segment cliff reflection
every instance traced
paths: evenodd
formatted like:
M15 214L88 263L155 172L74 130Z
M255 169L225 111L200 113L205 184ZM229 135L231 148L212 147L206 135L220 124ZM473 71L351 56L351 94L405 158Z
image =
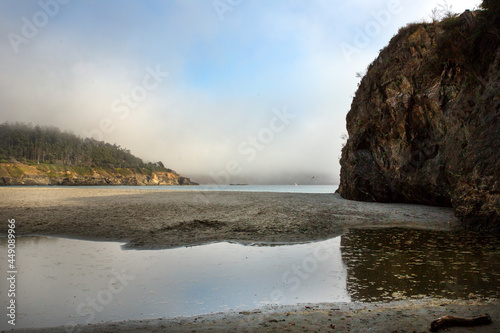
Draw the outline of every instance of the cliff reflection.
M347 267L347 289L353 301L386 301L411 297L431 297L466 298L471 296L484 297L500 297L500 238L493 236L480 236L473 234L463 234L446 232L414 230L398 228L384 229L353 229L341 238L342 259Z

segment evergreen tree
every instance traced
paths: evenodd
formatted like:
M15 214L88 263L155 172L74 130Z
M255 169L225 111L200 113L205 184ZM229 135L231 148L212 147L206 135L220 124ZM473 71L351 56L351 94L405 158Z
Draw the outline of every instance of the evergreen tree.
M89 138L83 139L70 132L63 132L55 127L34 126L30 124L6 122L0 125L0 161L7 162L12 159L26 163L38 163L61 164L71 166L80 166L110 168L134 168L145 169L149 171L163 171L174 172L170 169L165 168L162 162L150 163L144 163L143 160L131 154L130 151L117 145Z

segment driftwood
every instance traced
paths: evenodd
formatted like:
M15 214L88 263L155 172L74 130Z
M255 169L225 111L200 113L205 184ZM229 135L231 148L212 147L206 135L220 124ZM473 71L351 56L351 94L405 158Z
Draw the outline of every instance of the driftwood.
M476 326L488 324L492 323L491 317L487 314L472 318L466 318L453 316L449 315L441 317L431 323L431 332L436 332L440 329L443 329L448 327L457 326Z

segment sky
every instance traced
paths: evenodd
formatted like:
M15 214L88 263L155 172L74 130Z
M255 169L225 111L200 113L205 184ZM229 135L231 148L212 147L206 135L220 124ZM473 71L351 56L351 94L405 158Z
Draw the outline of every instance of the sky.
M146 161L158 161L195 181L206 184L248 183L253 184L339 184L339 161L345 128L345 119L360 79L355 74L363 72L401 27L411 22L430 21L432 9L447 6L444 1L370 0L338 1L334 0L59 0L0 0L0 122L18 122L55 126L83 137L91 137L120 145ZM477 8L481 1L457 0L450 3L454 12Z

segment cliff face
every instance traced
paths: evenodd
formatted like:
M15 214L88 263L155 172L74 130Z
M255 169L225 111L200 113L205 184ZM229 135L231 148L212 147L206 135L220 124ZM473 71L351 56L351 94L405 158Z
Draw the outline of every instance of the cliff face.
M199 185L187 178L171 172L148 172L143 170L139 173L136 169L110 169L96 168L74 167L58 165L29 165L17 163L0 163L0 186L4 185L135 185Z
M401 30L370 66L358 89L346 119L349 138L342 152L340 194L345 198L364 201L401 202L453 206L457 216L468 229L500 232L500 55L498 27L494 21L490 26L480 14L467 11L458 17L431 24L415 24Z

